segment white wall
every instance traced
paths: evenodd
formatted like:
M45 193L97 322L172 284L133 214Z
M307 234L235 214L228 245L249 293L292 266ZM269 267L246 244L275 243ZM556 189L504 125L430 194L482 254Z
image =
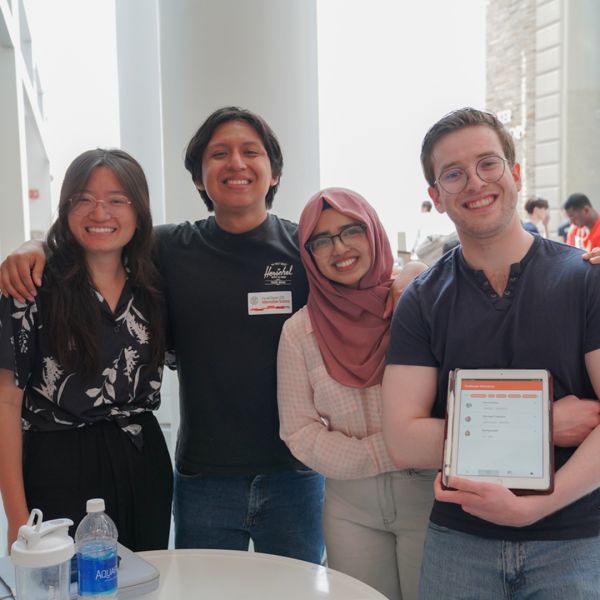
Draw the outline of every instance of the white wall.
M25 124L25 105L23 80L26 75L25 65L20 49L19 6L17 2L11 10L5 2L0 2L0 80L2 87L0 99L0 180L2 187L1 197L3 213L0 223L0 258L26 238L29 221L28 188L27 183L27 159L25 141L26 137Z
M564 121L569 126L565 134L565 172L562 201L573 192L586 193L596 208L600 210L600 177L599 172L600 150L600 44L598 36L600 29L600 3L596 0L571 0L565 4L564 24L566 31L566 45L564 57L565 69L565 92L566 113Z
M120 131L123 149L131 153L141 164L146 174L150 190L151 207L153 219L156 224L165 223L166 219L164 182L162 101L160 73L159 9L157 0L128 0L116 2L116 29L119 83L119 97Z
M43 98L46 118L45 127L48 154L50 161L52 205L51 218L53 219L65 170L72 160L83 151L98 147L116 147L120 146L117 82L114 0L25 0L29 11L32 40L43 83Z

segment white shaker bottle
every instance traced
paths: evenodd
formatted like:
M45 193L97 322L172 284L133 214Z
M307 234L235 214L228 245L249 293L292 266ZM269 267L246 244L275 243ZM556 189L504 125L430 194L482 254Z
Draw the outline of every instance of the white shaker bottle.
M15 564L17 600L70 600L70 562L74 552L74 541L68 534L68 528L74 523L69 519L57 519L43 522L43 513L38 509L33 509L26 524L20 527L17 540L13 543L11 551L11 560Z

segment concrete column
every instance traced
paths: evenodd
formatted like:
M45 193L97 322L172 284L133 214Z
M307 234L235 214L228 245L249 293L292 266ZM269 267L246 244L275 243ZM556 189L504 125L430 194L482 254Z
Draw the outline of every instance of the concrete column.
M565 35L565 63L566 67L564 75L566 113L565 150L566 166L563 193L563 200L572 192L581 192L589 197L596 209L600 209L600 172L598 166L600 158L600 41L598 34L600 27L600 4L595 0L571 0L565 3L564 25Z
M563 79L564 69L564 32L562 16L563 12L562 0L551 0L547 2L537 0L536 13L534 24L536 45L535 61L536 67L535 94L535 159L534 163L535 194L548 200L552 210L551 228L558 226L562 219L559 208L564 200L564 148L566 121L564 110L565 88Z
M573 191L585 193L596 206L600 208L600 179L597 165L600 154L600 43L596 34L600 23L600 5L593 0L537 0L536 63L536 192L549 200L555 209L555 225L559 222L559 208Z
M119 88L119 105L121 144L122 148L133 155L141 164L148 179L153 219L156 224L165 223L165 202L160 70L159 21L158 0L127 0L115 2L116 17Z
M18 29L18 3L14 4L11 11L5 2L0 2L0 80L2 84L0 91L0 129L2 133L0 143L0 177L2 196L2 218L0 218L0 257L4 256L28 238L29 218L27 175L27 163L25 143L25 119L23 97L23 89L20 70L22 66L18 53L19 44Z

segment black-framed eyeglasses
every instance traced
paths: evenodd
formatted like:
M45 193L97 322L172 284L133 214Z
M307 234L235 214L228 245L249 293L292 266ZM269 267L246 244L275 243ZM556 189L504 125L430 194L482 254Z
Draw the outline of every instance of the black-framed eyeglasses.
M503 176L507 161L505 158L495 155L491 155L482 158L476 163L475 174L483 181L487 183L495 183ZM433 184L439 184L442 189L450 194L457 194L463 191L467 185L469 176L466 170L460 167L452 167L443 171Z
M102 200L97 199L93 195L86 193L76 194L70 198L71 210L74 214L82 215L86 215L92 212L98 204L102 204L105 211L113 217L123 212L126 208L132 204L131 200L125 196L121 195L112 195Z
M345 246L350 246L360 238L366 235L367 225L363 223L352 223L341 228L338 234L332 235L323 234L315 237L306 242L305 247L313 256L318 257L329 256L333 251L335 238L339 239Z

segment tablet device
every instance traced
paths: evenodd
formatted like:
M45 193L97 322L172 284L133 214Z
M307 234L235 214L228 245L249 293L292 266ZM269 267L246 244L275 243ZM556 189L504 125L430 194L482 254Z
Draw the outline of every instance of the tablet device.
M534 493L550 493L553 489L553 454L551 421L552 401L552 379L547 370L456 369L450 373L449 379L442 479L442 485L448 488L448 477L456 476L477 481L497 483L521 494Z

